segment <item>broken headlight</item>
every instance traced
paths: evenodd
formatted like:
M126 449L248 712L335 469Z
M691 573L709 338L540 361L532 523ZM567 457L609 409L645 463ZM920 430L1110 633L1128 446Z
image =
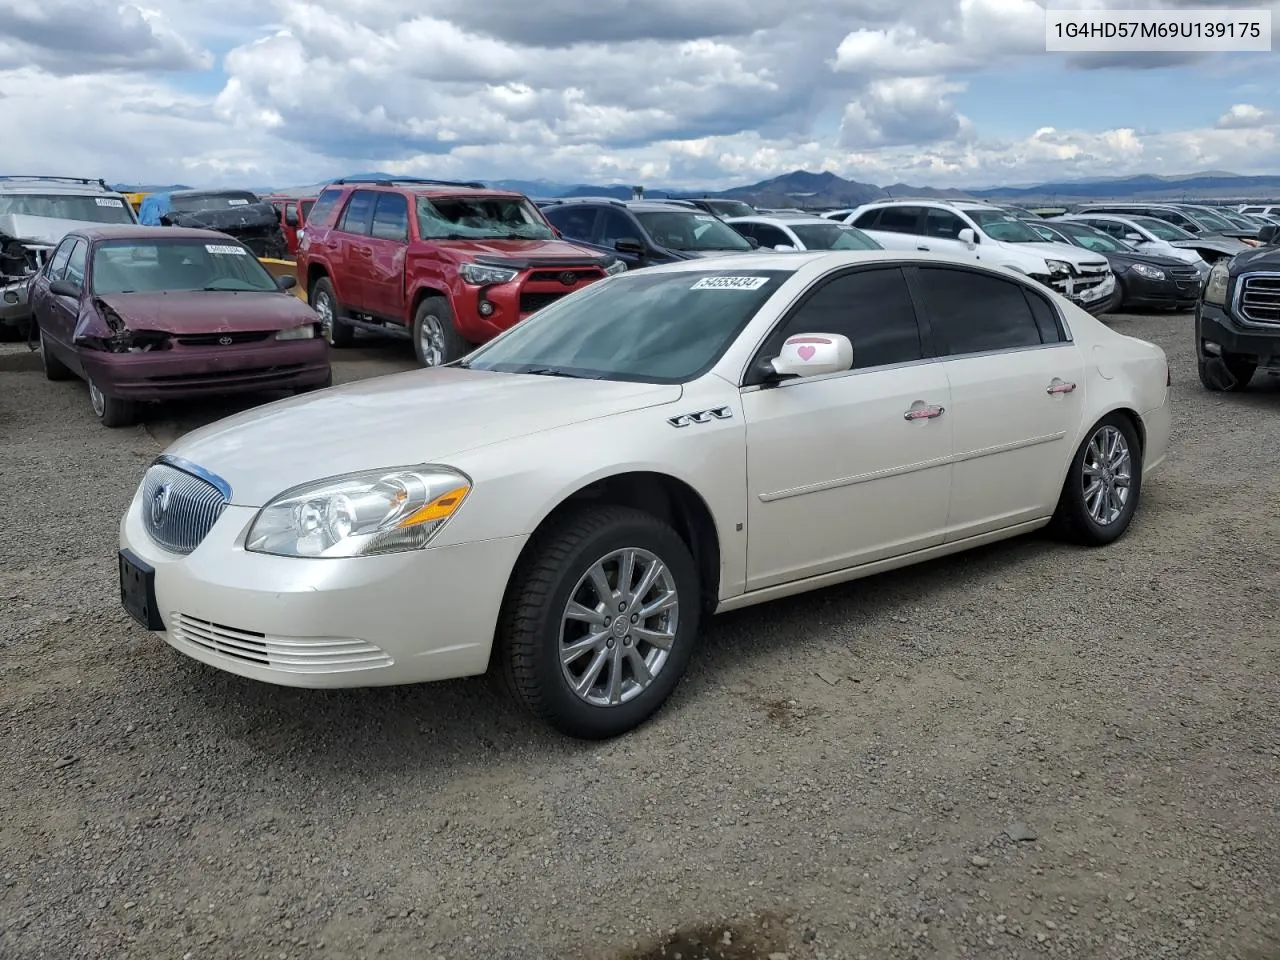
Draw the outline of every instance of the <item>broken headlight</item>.
M280 331L275 335L275 339L282 340L310 339L315 337L315 324L305 324L301 326L285 329Z

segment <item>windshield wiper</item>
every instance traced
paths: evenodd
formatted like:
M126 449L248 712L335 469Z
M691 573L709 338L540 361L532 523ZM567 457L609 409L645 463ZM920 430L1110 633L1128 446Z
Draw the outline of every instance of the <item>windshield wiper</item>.
M518 373L532 375L559 377L579 379L599 379L596 377L591 377L569 372L561 368L546 366L542 366L520 370Z

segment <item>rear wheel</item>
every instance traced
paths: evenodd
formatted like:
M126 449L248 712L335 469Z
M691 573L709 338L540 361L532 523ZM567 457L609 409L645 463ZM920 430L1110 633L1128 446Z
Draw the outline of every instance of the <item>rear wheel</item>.
M460 358L469 352L470 344L457 332L454 322L454 316L447 299L440 297L428 297L419 304L414 316L412 332L416 356L421 366L428 367L439 366Z
M53 381L69 380L74 374L62 362L50 352L42 330L37 326L36 332L39 354L46 379Z
M1091 429L1071 462L1052 524L1058 534L1068 540L1085 545L1100 546L1116 541L1128 529L1139 501L1142 477L1142 457L1137 429L1126 415L1115 413L1104 418Z
M136 422L137 409L135 402L105 395L97 385L90 381L88 385L91 405L94 412L104 426L111 428L131 426Z
M516 699L535 715L565 734L584 739L603 739L623 734L646 721L662 706L685 672L697 636L700 614L699 576L691 553L674 530L650 514L622 506L589 507L570 514L537 538L509 588L500 622L495 667L500 670Z
M331 347L338 348L349 347L354 341L354 328L344 321L341 308L336 299L331 282L326 276L316 280L308 294L308 300L312 308L320 318L322 335Z

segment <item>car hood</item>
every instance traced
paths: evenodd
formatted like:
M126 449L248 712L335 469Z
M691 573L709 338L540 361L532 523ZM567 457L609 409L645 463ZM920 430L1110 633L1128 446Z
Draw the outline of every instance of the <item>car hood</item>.
M487 260L545 262L594 262L601 259L599 252L562 240L463 239L430 241L440 251L449 251L460 261L475 258Z
M187 434L165 451L217 474L231 486L233 504L257 507L297 484L356 471L443 461L464 451L592 419L675 402L683 393L681 386L507 374L445 367L382 376L272 403L224 419Z
M1061 260L1077 266L1105 267L1107 263L1106 259L1100 254L1069 245L1060 243L1047 242L1037 242L1017 243L1017 247L1034 250L1047 258Z
M1228 255L1233 255L1245 250L1253 249L1239 240L1222 237L1206 237L1197 239L1168 241L1172 246L1185 249L1201 250L1205 249Z
M1137 252L1108 252L1104 254L1114 268L1124 269L1135 263L1139 263L1163 269L1187 269L1191 265L1186 261L1170 256Z
M57 244L68 232L90 226L102 226L91 222L18 214L0 215L0 233L12 238L51 245Z
M282 292L176 291L167 293L133 293L96 295L94 300L115 312L132 331L151 330L177 334L278 330L318 322L314 311L295 296Z
M1229 271L1232 276L1237 276L1242 273L1254 270L1280 271L1280 249L1275 246L1253 248L1234 257L1230 262Z

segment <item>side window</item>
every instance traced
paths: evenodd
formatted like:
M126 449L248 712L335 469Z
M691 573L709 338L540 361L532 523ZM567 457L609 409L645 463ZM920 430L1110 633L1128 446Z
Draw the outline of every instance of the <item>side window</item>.
M770 346L775 352L787 337L803 333L841 334L849 338L854 350L854 369L861 369L922 359L923 352L918 323L904 274L899 267L857 271L826 281L800 305L771 339Z
M87 254L87 242L82 239L77 241L68 259L66 267L65 280L73 284L78 289L83 289L86 268Z
M341 189L331 189L323 190L309 211L304 202L304 212L306 219L321 227L327 225L328 219L337 206L342 194Z
M364 235L369 234L369 227L374 205L377 195L374 191L362 190L354 191L338 224L338 229L343 232Z
M925 218L925 235L931 237L954 240L958 238L959 232L967 227L964 221L949 211L936 208L927 208Z
M1169 210L1165 211L1156 211L1156 217L1180 227L1192 233L1200 233L1201 229L1199 225L1177 211Z
M286 203L283 208L282 215L286 224L296 226L298 223L298 215L296 203Z
M616 209L610 208L604 208L601 215L597 243L606 246L612 246L618 239L627 238L638 240L642 240L643 236L641 232L628 216Z
M317 202L309 200L303 200L300 205L301 220L304 222L311 220L312 211Z
M873 209L860 215L853 221L853 225L861 229L875 229L875 225L883 209Z
M744 223L735 223L730 225L737 233L745 238L756 238L756 233L757 225L749 221Z
M50 282L62 279L73 247L76 242L76 238L66 238L59 244L49 262L46 272L46 277Z
M775 226L764 224L757 224L755 237L762 247L772 248L781 245L795 246L795 241Z
M1019 283L976 272L941 267L921 266L919 270L931 324L940 352L951 356L998 350L1036 346L1042 343L1040 329Z
M921 230L921 219L922 209L918 207L886 207L881 209L881 214L875 228L882 231L909 234L919 234Z
M596 215L596 208L579 205L562 205L545 208L541 211L549 222L558 229L566 239L590 242Z
M400 193L378 193L372 225L371 234L374 238L402 242L408 242L408 205L405 196Z
M1038 293L1023 286L1022 292L1026 299L1036 323L1042 343L1064 342L1067 338L1057 312L1046 298Z
M1086 220L1085 223L1117 239L1122 239L1127 231L1125 225L1117 221L1101 220Z

